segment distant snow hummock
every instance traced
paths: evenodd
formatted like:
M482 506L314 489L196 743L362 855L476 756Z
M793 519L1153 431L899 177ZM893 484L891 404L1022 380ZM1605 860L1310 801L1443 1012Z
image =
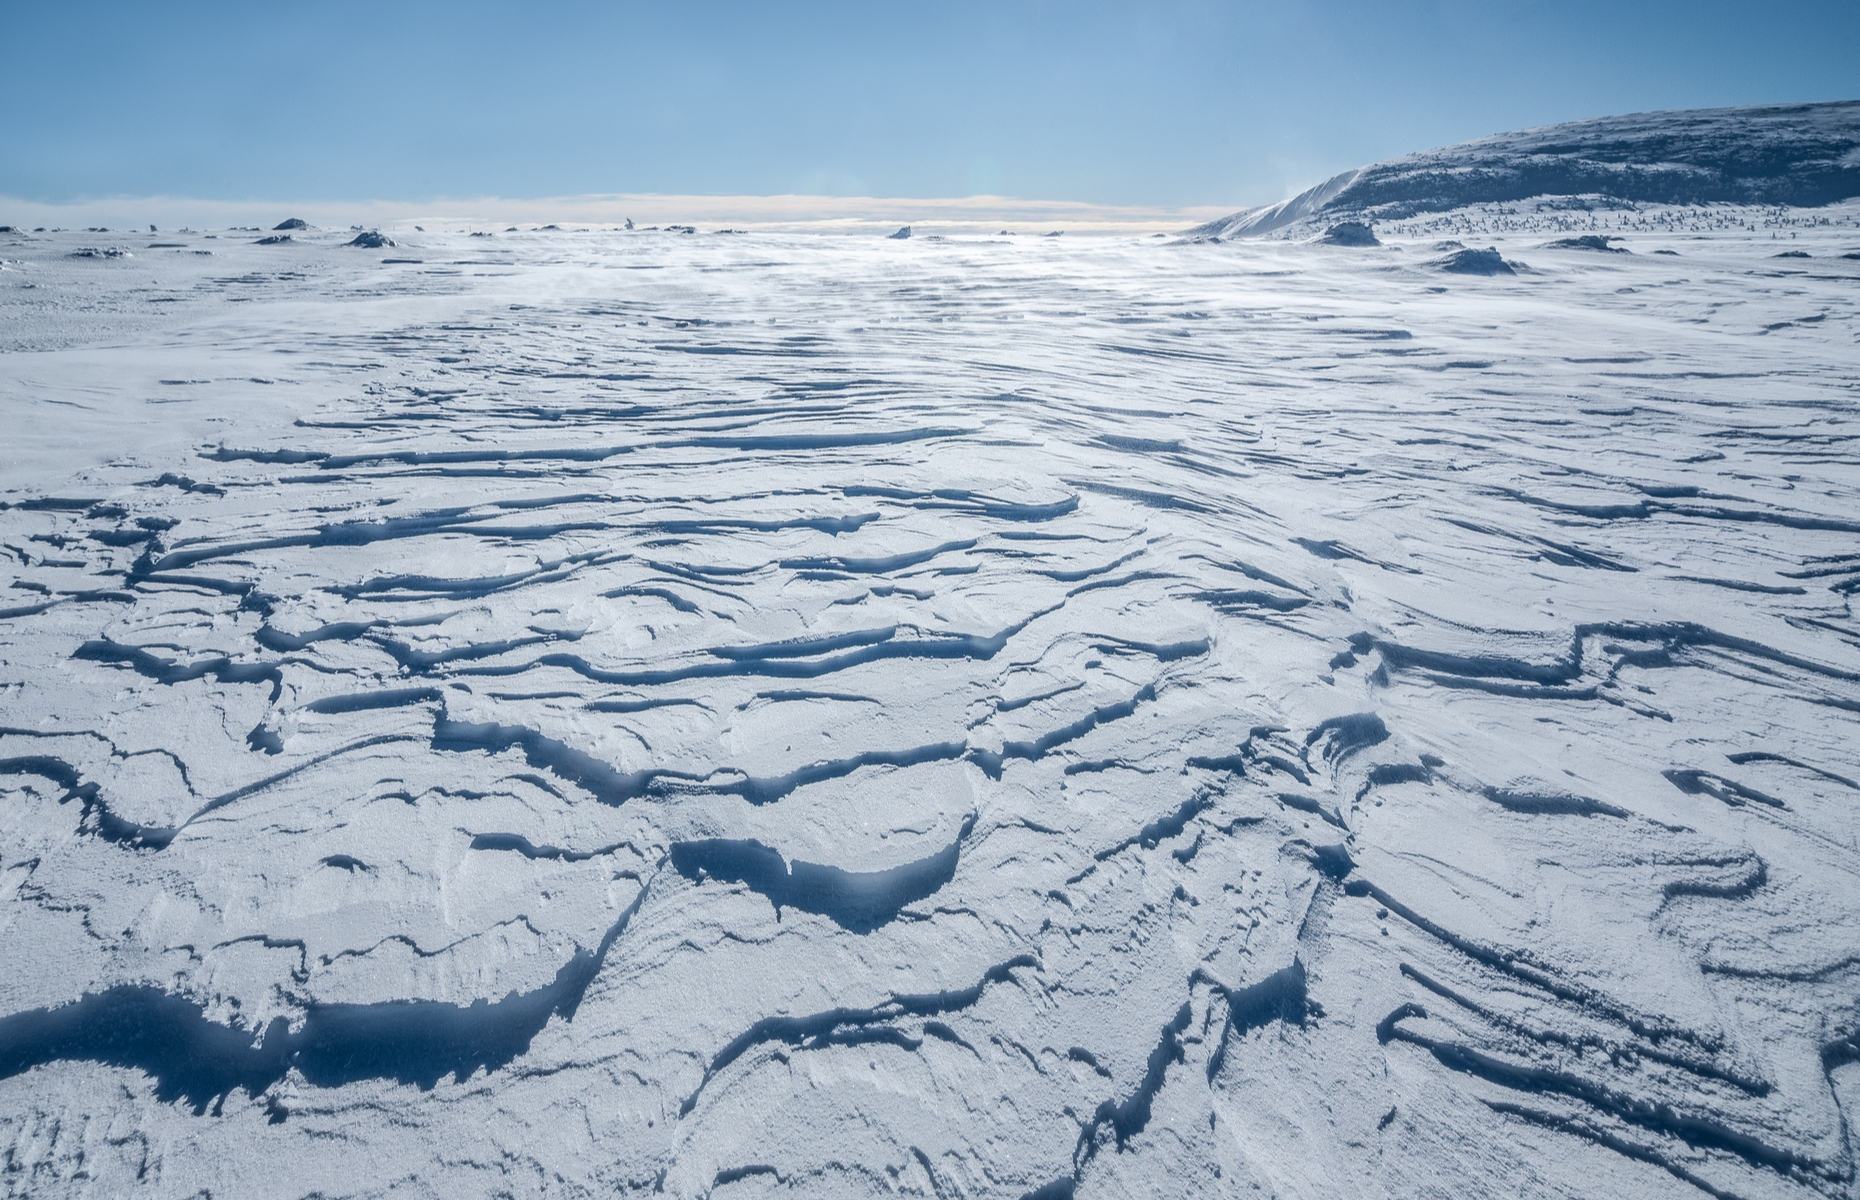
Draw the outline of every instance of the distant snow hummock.
M1319 240L1325 244L1354 247L1364 247L1379 246L1380 242L1369 225L1356 221L1344 221L1331 226Z
M1586 250L1613 253L1627 253L1631 252L1624 246L1614 246L1611 242L1621 240L1618 235L1607 235L1585 234L1556 240L1547 244L1546 248Z
M1453 273L1481 275L1506 275L1515 274L1514 264L1505 261L1497 249L1489 247L1484 249L1457 249L1441 262L1441 270Z

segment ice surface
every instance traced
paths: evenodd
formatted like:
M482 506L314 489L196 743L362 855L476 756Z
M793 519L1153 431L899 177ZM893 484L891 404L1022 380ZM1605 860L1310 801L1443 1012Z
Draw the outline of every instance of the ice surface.
M1578 214L1615 254L1497 228L1485 209L1376 228L1383 244L537 232L401 234L393 262L316 229L261 247L247 231L106 243L97 232L0 237L8 599L0 603L0 1181L15 1196L742 1195L1851 1197L1860 1064L1860 428L1860 224L1848 207ZM1452 274L1441 263L1488 247L1517 274Z

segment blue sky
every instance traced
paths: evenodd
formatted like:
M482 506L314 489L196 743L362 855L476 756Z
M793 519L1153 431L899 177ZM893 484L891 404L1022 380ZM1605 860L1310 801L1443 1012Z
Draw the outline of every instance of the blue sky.
M620 192L938 197L990 194L1167 207L1269 203L1350 165L1511 129L1624 111L1860 97L1860 2L1551 2L1103 3L490 3L40 3L0 0L0 195L53 204L98 197L167 195L228 200L408 200L468 196L538 197Z

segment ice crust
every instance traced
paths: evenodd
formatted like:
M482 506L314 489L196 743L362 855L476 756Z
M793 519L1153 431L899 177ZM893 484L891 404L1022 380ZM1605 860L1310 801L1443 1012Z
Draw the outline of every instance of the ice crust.
M0 1186L15 1196L615 1195L1852 1197L1860 1097L1860 425L1856 420L1860 207L1741 213L1738 231L1609 234L1608 253L1481 233L1517 274L1443 273L1454 247L1376 229L1383 244L534 232L399 234L398 262L312 229L276 245L186 233L128 257L71 258L95 233L0 238L0 380L13 428L0 526L11 584L0 627Z

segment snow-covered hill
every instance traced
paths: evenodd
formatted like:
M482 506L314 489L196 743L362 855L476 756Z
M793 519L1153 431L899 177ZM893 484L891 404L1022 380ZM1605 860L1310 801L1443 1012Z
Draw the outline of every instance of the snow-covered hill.
M1852 1197L1860 1081L1860 496L1860 211L1850 204L1711 230L1635 230L1593 247L1510 237L1486 257L1381 230L1383 245L548 232L406 236L372 251L340 233L0 236L0 391L7 415L0 660L0 1190L11 1196L843 1196L1028 1197Z
M1820 206L1860 196L1860 100L1835 103L1762 106L1637 114L1592 119L1493 136L1346 171L1280 204L1242 211L1190 231L1199 237L1257 236L1312 222L1350 219L1397 220L1476 205L1507 204L1544 197L1592 198L1590 206L1731 204L1753 206Z

